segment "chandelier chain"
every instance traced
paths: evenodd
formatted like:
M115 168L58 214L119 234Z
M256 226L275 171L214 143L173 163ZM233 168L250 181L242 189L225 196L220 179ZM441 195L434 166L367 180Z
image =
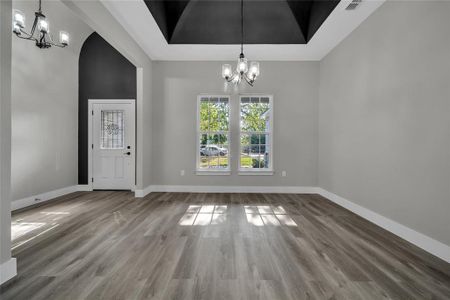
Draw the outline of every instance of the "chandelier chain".
M244 34L244 11L243 0L241 0L241 55L243 52Z

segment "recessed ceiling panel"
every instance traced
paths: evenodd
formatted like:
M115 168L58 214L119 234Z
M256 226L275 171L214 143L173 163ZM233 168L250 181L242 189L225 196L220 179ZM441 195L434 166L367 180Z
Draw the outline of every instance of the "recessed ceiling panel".
M169 44L239 44L241 40L241 2L236 0L145 0L146 4L153 16L165 38ZM306 44L337 5L340 0L244 0L244 44Z

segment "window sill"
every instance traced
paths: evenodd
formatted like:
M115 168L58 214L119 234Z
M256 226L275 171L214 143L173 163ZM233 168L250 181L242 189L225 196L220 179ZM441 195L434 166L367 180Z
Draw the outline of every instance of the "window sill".
M231 171L227 170L219 170L215 171L205 170L197 170L196 173L196 175L203 176L211 176L209 175L216 176L226 176L231 175Z
M239 170L238 175L249 176L270 176L274 175L274 171L272 170L259 170L261 171L255 170L241 170L243 169Z

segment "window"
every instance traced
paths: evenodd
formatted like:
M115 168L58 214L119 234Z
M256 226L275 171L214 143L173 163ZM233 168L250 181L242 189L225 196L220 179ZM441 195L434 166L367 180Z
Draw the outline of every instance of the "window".
M101 137L100 149L124 149L124 111L120 110L101 110Z
M239 168L241 172L251 171L271 174L272 170L272 96L240 96L240 159Z
M197 171L210 171L218 174L220 173L224 174L230 170L229 153L229 125L230 119L229 96L199 96L198 101L198 128Z

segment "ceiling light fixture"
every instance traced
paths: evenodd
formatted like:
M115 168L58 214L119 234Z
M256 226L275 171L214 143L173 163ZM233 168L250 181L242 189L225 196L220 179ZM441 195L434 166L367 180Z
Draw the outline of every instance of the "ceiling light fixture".
M37 47L46 49L52 47L50 46L55 46L63 48L69 45L69 34L64 31L59 31L59 43L54 42L50 33L48 21L45 16L42 12L41 5L41 0L39 0L39 6L38 11L35 12L35 18L32 26L31 33L27 33L24 29L25 29L25 15L21 11L17 10L13 10L13 31L18 38L34 41Z
M243 79L251 86L253 86L256 79L259 76L260 72L259 62L251 62L249 67L248 62L244 55L243 51L244 37L244 21L243 0L241 0L241 51L235 72L234 73L230 64L222 64L222 77L228 82L232 82L236 84L236 85L240 84Z

